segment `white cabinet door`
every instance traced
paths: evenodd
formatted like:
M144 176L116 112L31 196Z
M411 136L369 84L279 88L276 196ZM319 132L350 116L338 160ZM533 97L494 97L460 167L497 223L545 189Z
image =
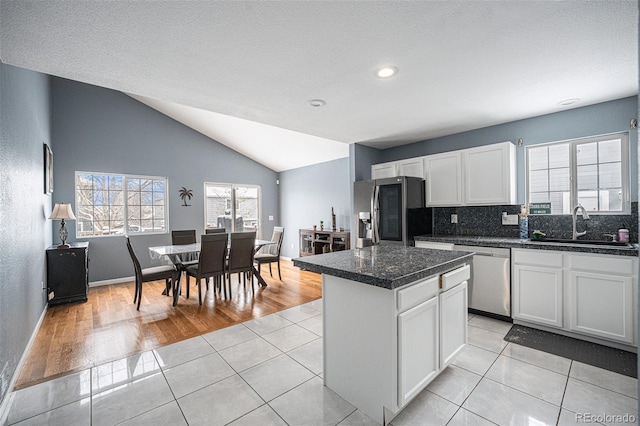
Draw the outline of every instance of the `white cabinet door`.
M439 349L438 345L439 341L438 312L438 295L398 315L398 406L402 407L423 389L439 373L438 362Z
M533 266L514 265L512 270L513 288L513 318L560 328L563 328L562 281L563 274L562 269L555 269Z
M462 150L464 175L464 204L469 205L510 204L515 204L516 200L515 187L515 146L509 142L505 142L476 148Z
M398 161L398 176L409 176L423 178L425 177L424 172L424 160L422 156L418 158L413 158L405 160Z
M467 280L460 284L440 294L440 355L441 369L445 368L450 362L454 360L463 349L467 342L467 329L468 305Z
M570 330L631 344L633 343L633 322L635 318L633 314L633 281L631 277L580 271L572 271L570 275L569 308L569 326Z
M462 168L461 155L460 151L455 151L446 153L426 156L424 161L425 168L426 206L453 206L462 205Z
M398 176L397 164L398 163L394 162L387 163L375 164L371 166L371 179L380 179L385 178L394 177Z

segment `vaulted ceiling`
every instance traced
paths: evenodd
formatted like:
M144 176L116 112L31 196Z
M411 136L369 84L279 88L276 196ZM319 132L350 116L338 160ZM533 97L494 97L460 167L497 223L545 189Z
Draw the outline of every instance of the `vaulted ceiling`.
M177 1L0 1L0 58L4 63L121 91L277 171L348 156L348 144L358 142L380 149L638 94L638 1ZM399 70L396 76L384 80L375 76L376 69L390 64ZM314 108L308 101L321 98L326 105Z

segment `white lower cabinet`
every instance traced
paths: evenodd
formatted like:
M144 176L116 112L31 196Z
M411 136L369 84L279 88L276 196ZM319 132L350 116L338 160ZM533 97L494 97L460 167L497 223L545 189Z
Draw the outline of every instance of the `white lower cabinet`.
M467 343L467 283L471 267L465 265L446 274L432 276L394 290L390 290L329 275L323 275L323 316L324 384L378 423L387 424L455 358Z
M539 324L544 326L556 328L577 337L588 336L599 343L616 342L624 345L637 346L636 306L638 282L637 274L638 259L634 257L568 252L516 249L512 249L513 318L515 322L523 322L527 325Z
M440 369L443 369L451 363L465 347L467 341L468 307L468 285L466 280L460 284L440 294Z
M513 299L513 318L529 321L555 327L562 328L563 324L563 304L562 269L546 268L538 266L524 265L517 265L512 267Z
M403 406L421 391L437 374L439 370L439 356L438 297L434 297L398 315L398 353L399 363L398 367L399 385L399 406Z
M633 282L632 277L606 275L597 273L580 271L571 271L569 285L569 293L571 297L569 303L569 329L574 331L623 342L633 345L634 337L633 329L634 325L633 305Z

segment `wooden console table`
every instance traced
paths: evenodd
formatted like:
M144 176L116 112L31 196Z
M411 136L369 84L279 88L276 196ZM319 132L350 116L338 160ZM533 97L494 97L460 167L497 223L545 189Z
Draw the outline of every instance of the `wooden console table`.
M300 257L307 256L350 249L350 231L340 231L315 230L311 229L300 229L299 232L300 239L299 252Z

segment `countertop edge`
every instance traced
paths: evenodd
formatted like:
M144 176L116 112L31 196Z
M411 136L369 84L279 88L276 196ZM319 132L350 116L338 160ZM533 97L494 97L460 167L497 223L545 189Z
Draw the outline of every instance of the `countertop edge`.
M630 256L637 257L639 252L638 249L638 244L633 244L631 248L623 247L615 247L575 244L533 242L529 240L522 240L517 238L499 237L465 236L416 236L415 241L426 241L447 243L471 246L503 248L516 248L540 250L561 251L614 255L619 256Z
M313 272L325 274L382 288L393 290L422 279L438 274L445 273L471 260L473 252L465 252L454 259L404 275L394 279L382 278L336 268L324 265L318 265L314 263L307 262L302 258L298 258L292 259L293 265Z

